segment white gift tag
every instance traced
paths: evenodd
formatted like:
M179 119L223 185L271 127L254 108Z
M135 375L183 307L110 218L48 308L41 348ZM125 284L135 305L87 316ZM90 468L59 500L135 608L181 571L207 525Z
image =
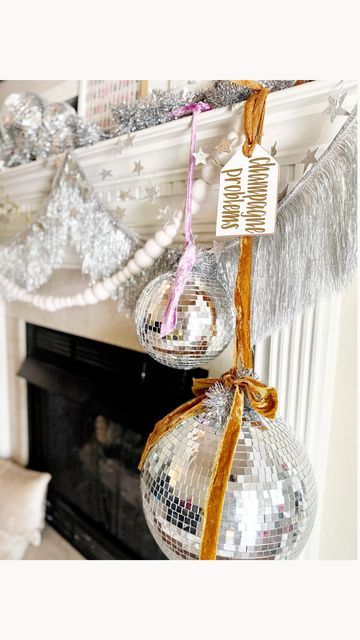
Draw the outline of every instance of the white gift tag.
M220 172L220 179L216 229L216 236L241 236L245 235L256 236L272 234L275 230L277 203L278 175L278 164L274 158L259 145L256 145L251 158L246 157L241 150L234 154Z

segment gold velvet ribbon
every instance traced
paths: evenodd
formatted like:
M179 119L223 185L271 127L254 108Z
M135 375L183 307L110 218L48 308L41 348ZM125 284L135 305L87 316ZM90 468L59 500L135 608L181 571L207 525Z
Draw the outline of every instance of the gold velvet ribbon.
M235 80L232 82L251 89L253 92L247 100L244 109L244 126L245 140L243 146L243 152L245 156L249 157L251 156L256 144L260 144L262 138L266 101L267 97L270 91L269 89L254 81L244 80Z
M250 334L251 270L252 248L252 238L243 236L240 240L239 260L234 297L236 312L236 325L233 364L232 368L219 378L194 379L192 390L196 397L182 405L157 422L146 443L139 465L141 470L149 453L159 439L171 431L182 421L205 411L204 401L206 397L206 391L217 382L221 382L225 387L235 389L232 405L217 452L213 467L206 500L200 554L200 560L216 560L216 551L227 484L241 427L245 392L251 406L261 415L271 419L275 417L278 403L277 390L247 375L239 376L238 371L239 359L245 368L253 369ZM252 100L253 96L248 99L245 108L245 117L249 101L248 113L254 113L252 129L245 122L246 146L246 155L251 155L255 145L261 136L267 90L260 99ZM257 97L263 88L259 85L256 87ZM237 81L244 84L251 81Z

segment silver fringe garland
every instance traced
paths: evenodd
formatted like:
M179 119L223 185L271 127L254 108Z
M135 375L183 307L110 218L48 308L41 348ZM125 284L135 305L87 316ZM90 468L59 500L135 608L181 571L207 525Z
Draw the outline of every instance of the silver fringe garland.
M70 155L66 155L63 163L56 173L49 196L40 215L28 230L17 236L8 244L0 246L0 272L10 280L30 291L36 290L49 279L54 270L60 267L63 262L68 244L72 244L80 256L82 265L82 272L89 275L91 284L112 274L125 263L142 244L137 235L114 218L93 190L77 163Z
M343 127L317 163L306 173L289 195L281 201L278 209L276 231L274 235L254 239L253 248L251 333L253 345L287 324L297 315L314 304L318 298L340 292L349 282L356 268L357 252L357 130L356 107ZM226 270L230 279L230 286L234 286L239 243L237 239L227 244L229 250L221 256L220 262L227 263Z

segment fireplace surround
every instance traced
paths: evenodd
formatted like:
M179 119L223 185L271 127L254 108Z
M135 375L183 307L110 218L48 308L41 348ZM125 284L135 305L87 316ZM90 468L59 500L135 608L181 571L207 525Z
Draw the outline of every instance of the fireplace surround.
M157 420L178 405L191 397L191 383L194 376L206 376L208 371L197 369L189 372L170 369L157 363L145 354L30 324L26 324L26 357L18 373L27 381L29 439L29 467L41 471L49 471L52 477L48 493L46 517L53 527L88 559L165 559L152 538L143 516L137 464L147 436Z

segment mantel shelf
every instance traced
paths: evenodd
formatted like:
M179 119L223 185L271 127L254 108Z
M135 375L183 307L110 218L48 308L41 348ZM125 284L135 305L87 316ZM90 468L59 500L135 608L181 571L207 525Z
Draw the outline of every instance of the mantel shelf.
M126 208L126 222L145 238L150 237L159 226L158 209L168 205L173 208L182 207L185 195L190 134L190 118L186 117L169 123L134 132L133 146L125 148L120 155L116 153L117 138L104 141L93 146L77 149L73 153L92 185L110 209ZM276 143L280 173L279 192L288 184L295 184L302 175L303 169L301 161L309 148L326 146L336 134L345 119L339 116L332 125L324 112L328 104L328 95L336 96L341 84L336 81L314 81L270 94L268 98L263 141L264 148L268 151ZM12 217L8 224L0 223L0 241L23 229L36 214L47 195L55 172L55 158L51 157L45 167L40 161L5 170L0 174L0 197L4 194L19 206L19 214ZM217 142L231 132L241 133L243 102L230 111L225 107L200 114L198 118L197 144L210 153ZM209 244L214 237L217 194L217 185L209 186L207 196L193 222L194 232L202 243ZM144 188L149 182L158 185L161 194L154 204L145 199L121 200L119 191L129 189L141 195ZM344 81L343 89L347 94L343 106L350 112L356 101L357 89L355 81ZM141 160L144 169L139 179L133 172L134 162ZM112 177L102 181L100 174L103 169L111 170ZM198 167L196 175L200 175Z

